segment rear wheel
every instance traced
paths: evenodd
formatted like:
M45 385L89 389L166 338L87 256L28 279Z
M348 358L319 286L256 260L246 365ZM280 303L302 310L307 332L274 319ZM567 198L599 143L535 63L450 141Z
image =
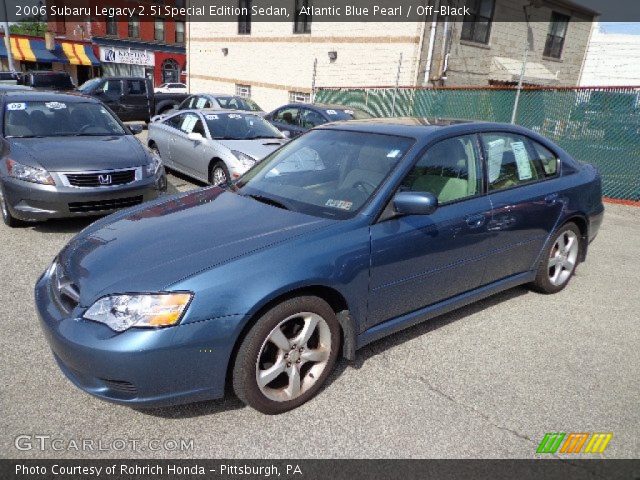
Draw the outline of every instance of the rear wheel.
M550 243L541 259L535 281L532 286L534 290L547 294L556 293L564 289L573 275L577 266L580 257L581 241L581 233L578 227L573 223L567 223L560 228L555 235Z
M340 327L334 312L325 301L317 297L305 296L288 300L274 307L261 316L242 341L235 360L232 377L234 392L244 403L265 414L278 414L300 406L316 395L335 365L340 347Z
M6 203L4 192L0 185L0 211L2 218L3 222L8 226L14 228L12 227L17 227L23 225L23 222L19 220L12 216Z
M223 186L228 184L230 178L228 169L226 165L223 161L217 161L211 166L209 174L209 183L215 186Z

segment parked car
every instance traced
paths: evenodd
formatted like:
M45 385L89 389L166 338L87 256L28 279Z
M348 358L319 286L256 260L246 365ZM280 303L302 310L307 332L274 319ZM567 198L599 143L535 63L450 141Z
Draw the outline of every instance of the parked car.
M188 97L179 105L158 115L154 116L150 121L155 122L161 120L167 116L181 110L194 109L212 109L235 110L247 111L264 117L265 112L260 108L256 102L249 98L225 94L196 94Z
M227 380L241 400L264 413L275 414L297 407L313 397L326 380L340 354L352 360L357 349L394 332L523 283L545 293L556 293L566 286L597 233L603 217L600 176L593 166L576 161L559 147L530 130L506 124L423 121L419 119L378 119L335 123L319 127L284 146L245 174L231 189L207 188L113 215L93 224L68 243L35 285L35 297L43 329L62 371L78 387L103 399L134 406L164 405L222 397Z
M170 109L179 104L187 97L187 93L161 93L155 94L150 80L145 78L131 77L98 77L85 82L78 90L83 94L93 96L99 99L104 103L123 121L142 121L149 122L152 116Z
M1 71L0 74L0 84L7 84L16 85L16 83L19 77L19 73L14 71L15 72L9 71Z
M120 208L136 205L148 200L155 199L160 191L166 188L166 178L160 158L152 153L135 138L132 131L141 132L141 124L131 129L124 125L99 101L85 96L42 92L12 91L0 95L0 110L2 114L2 143L0 163L0 208L4 223L11 227L19 225L23 221L35 221L53 218L108 214Z
M154 93L188 93L187 85L183 83L163 83L154 89Z
M286 138L274 127L257 115L239 111L205 109L207 110L187 110L176 113L159 122L150 123L148 134L148 146L159 154L167 167L207 183L219 185L235 180L263 158L286 142Z
M70 76L67 72L57 71L30 71L28 72L20 73L18 77L17 84L31 87L35 89L45 90L66 91L75 89L75 86L72 81Z
M292 138L301 134L317 126L334 121L369 119L373 117L369 114L361 109L339 105L292 103L287 105L282 106L266 115L264 117L280 130Z
M7 92L14 91L30 91L35 90L31 87L25 86L24 85L0 83L0 94Z

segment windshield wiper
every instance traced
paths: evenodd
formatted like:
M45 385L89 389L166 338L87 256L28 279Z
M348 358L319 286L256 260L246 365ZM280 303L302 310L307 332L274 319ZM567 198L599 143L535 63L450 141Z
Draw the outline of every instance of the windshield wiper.
M251 198L262 203L286 210L290 209L284 204L283 203L273 199L264 196L252 194L248 194L244 196L246 196Z

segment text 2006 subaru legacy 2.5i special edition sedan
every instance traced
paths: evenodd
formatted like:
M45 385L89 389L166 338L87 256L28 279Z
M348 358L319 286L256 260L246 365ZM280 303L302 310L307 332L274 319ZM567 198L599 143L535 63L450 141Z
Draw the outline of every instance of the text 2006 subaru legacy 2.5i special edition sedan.
M264 413L279 413L300 405L318 393L340 354L352 359L357 349L388 334L519 284L530 284L538 291L551 294L564 288L597 232L603 216L600 178L595 168L572 159L567 153L533 132L514 126L486 123L440 122L412 119L382 119L329 124L311 131L269 155L227 190L215 186L117 213L86 228L65 247L36 284L36 300L44 331L62 371L80 388L103 399L134 406L164 405L221 397L228 378L239 398Z
M22 221L34 221L52 218L107 214L119 209L157 198L160 190L166 188L166 178L160 158L145 147L132 135L132 131L124 125L99 101L86 96L38 92L11 91L0 96L0 105L2 132L0 166L0 209L3 220L8 226L15 226Z

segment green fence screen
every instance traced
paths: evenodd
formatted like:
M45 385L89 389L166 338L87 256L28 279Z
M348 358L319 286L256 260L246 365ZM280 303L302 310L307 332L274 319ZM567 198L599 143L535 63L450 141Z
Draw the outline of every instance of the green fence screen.
M610 88L526 88L521 91L516 123L539 133L555 142L577 159L597 165L602 175L604 195L611 198L640 201L640 87ZM360 108L377 117L405 116L437 118L454 118L502 122L510 122L517 91L511 88L391 88L318 88L315 94L315 102L347 105Z

